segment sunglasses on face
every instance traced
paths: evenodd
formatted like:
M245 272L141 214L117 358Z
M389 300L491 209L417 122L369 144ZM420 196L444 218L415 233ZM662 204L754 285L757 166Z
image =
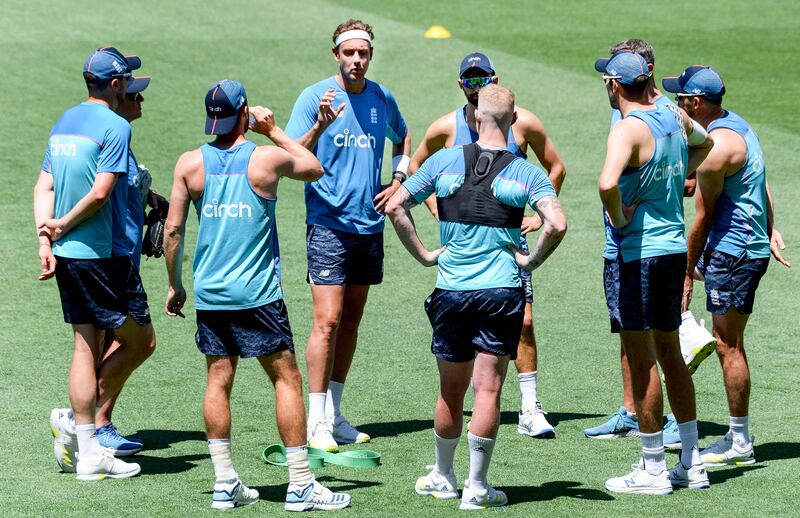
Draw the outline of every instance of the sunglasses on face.
M143 100L143 96L139 93L133 93L129 94L126 94L126 99L129 101L136 102L140 102L140 104Z
M492 83L494 77L491 76L487 77L464 78L460 80L461 84L467 89L472 89L481 88L486 86Z

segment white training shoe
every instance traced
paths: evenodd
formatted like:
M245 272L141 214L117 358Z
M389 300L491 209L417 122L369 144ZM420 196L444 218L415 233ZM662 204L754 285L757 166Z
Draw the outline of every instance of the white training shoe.
M724 436L704 450L700 452L701 459L706 467L714 467L730 465L748 465L756 462L753 445L754 437L746 444L739 444L734 440L730 431L724 435Z
M332 428L329 422L321 421L316 423L309 423L307 430L308 446L330 452L335 453L339 451L338 444L332 434Z
M251 489L244 485L238 477L229 481L216 481L214 485L211 508L221 510L229 509L254 504L259 500L259 494L257 490Z
M54 453L56 461L63 472L71 473L75 472L76 453L78 448L77 437L74 428L74 422L71 409L65 409L55 408L51 411L50 420L50 425L51 433L54 438Z
M335 510L350 506L350 495L343 493L334 493L312 478L312 480L304 485L290 483L287 490L285 509L287 511Z
M98 456L94 458L82 459L79 453L76 470L77 474L77 480L86 481L102 480L106 478L122 479L132 477L140 473L141 469L140 465L136 463L128 463L114 457L110 450L103 448Z
M684 487L691 489L705 489L710 487L709 479L703 464L692 465L688 470L679 461L672 470L669 471L668 478L673 486Z
M417 479L415 489L417 494L425 496L429 495L437 499L451 499L458 498L457 481L455 475L452 471L445 474L440 473L434 468L430 473Z
M517 430L519 434L537 438L543 438L550 439L555 438L555 431L552 425L548 422L546 418L540 402L536 401L534 409L530 410L523 407L519 414L519 421Z
M638 464L632 465L633 471L625 476L608 479L605 483L606 489L612 492L619 493L641 494L670 495L673 491L672 486L666 469L656 475L651 475L645 468L644 463L641 459Z
M360 444L370 442L371 438L368 434L358 431L342 414L335 417L333 424L333 438L337 444Z
M681 350L684 361L688 368L690 375L694 373L702 362L716 350L716 340L712 334L705 328L703 319L698 325L691 311L687 311L682 314L682 320L679 330L679 335Z
M508 499L505 493L500 490L496 490L487 484L485 487L471 487L470 480L466 480L463 488L461 503L459 507L462 510L481 510L496 507L504 506L508 503Z

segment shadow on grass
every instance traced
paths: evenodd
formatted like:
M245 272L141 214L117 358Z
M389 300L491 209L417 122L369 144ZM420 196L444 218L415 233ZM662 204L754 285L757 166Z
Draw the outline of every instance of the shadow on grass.
M606 417L601 414L582 413L562 412L547 412L547 419L550 424L555 427L561 422L584 419L602 417ZM512 411L501 411L501 424L505 425L518 424L519 418L518 412ZM463 415L471 417L472 413L471 411L465 411Z
M185 472L195 468L200 461L204 461L208 459L208 454L195 454L189 455L162 457L155 457L143 455L138 455L129 459L141 465L143 476L163 474L172 474Z
M379 482L367 481L351 480L328 476L318 476L315 478L333 492L347 492L356 489L378 486L383 484ZM260 499L272 502L285 502L286 494L288 483L263 486L249 486L258 491ZM207 494L211 494L210 490Z
M723 435L728 431L729 427L726 425L721 425L713 422L703 421L698 421L698 438L715 437L719 437Z
M713 487L714 485L726 482L729 480L743 476L745 473L761 469L767 467L762 465L752 465L748 466L731 467L730 469L707 469L709 480Z
M433 420L430 419L426 420L412 419L410 420L380 423L370 423L357 426L358 430L369 435L374 438L377 437L394 437L403 434L416 432L433 429Z
M540 486L505 486L496 488L502 490L508 495L508 505L511 506L522 503L531 502L538 502L554 500L561 497L588 500L594 500L611 501L615 499L605 491L584 487L581 482L569 481L553 481L544 483Z
M754 447L755 451L755 458L759 461L785 460L790 459L800 458L800 443L778 442L760 444L756 443Z
M169 448L171 444L179 442L190 441L206 441L206 436L204 432L198 431L170 430L161 430L146 429L138 431L130 437L138 439L143 443L145 450L157 450Z

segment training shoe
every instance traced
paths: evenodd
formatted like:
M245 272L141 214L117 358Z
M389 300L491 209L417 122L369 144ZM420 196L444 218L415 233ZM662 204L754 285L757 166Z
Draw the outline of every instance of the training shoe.
M596 427L585 429L584 434L587 438L596 439L612 439L622 437L639 437L639 427L637 419L629 413L623 405L618 412L613 413L605 423Z
M679 335L681 350L684 360L688 368L690 375L694 373L702 362L716 349L716 341L714 337L705 327L703 319L698 325L691 311L687 311L682 314L682 320L679 330Z
M481 510L493 507L499 507L504 506L508 503L508 499L505 493L500 490L496 490L487 484L485 487L471 487L470 480L466 480L464 485L460 507L461 510Z
M102 447L112 450L114 456L119 457L129 456L139 452L144 448L141 442L131 440L119 434L115 426L111 422L97 429L96 434L98 441Z
M81 459L79 453L76 471L77 475L77 480L88 481L101 480L107 478L122 479L132 477L140 473L141 469L140 465L136 463L128 463L115 458L110 450L103 448L98 456L92 459Z
M75 471L76 453L78 448L77 437L74 428L74 420L71 409L67 408L61 409L55 408L51 411L50 420L50 425L51 433L54 438L54 453L56 461L63 472L74 473Z
M339 415L334 418L332 437L337 444L357 444L368 443L371 439L368 434L360 432L354 427L350 423L344 416Z
M730 430L724 436L704 450L700 451L701 459L706 467L715 467L729 465L748 465L756 462L753 445L754 437L752 437L749 443L742 445L733 440Z
M440 473L434 468L430 473L417 479L415 489L417 494L425 496L429 495L437 499L451 499L458 498L457 481L455 475L452 471L445 474Z
M304 485L290 483L287 489L285 507L286 511L334 510L344 508L350 506L350 495L343 493L334 493L325 487L317 481L312 479L311 481Z
M337 443L332 434L332 428L328 422L322 421L313 424L309 423L307 430L308 443L309 447L315 448L334 453L339 451Z
M643 494L666 495L671 494L673 491L667 471L665 469L657 475L651 475L645 468L643 459L637 464L632 465L633 471L625 476L608 479L605 484L606 489L612 492L619 493Z
M705 489L710 487L709 479L703 464L694 465L687 469L679 461L672 470L669 471L668 478L673 486L684 487L691 489Z
M244 485L238 477L236 479L225 481L216 481L213 490L213 496L211 508L221 510L229 509L254 504L259 500L259 494L257 490L251 489Z
M673 413L667 414L667 421L663 429L663 444L666 449L680 449L682 445L678 425Z
M529 410L523 407L519 414L519 420L517 430L519 434L537 438L543 438L550 439L555 438L555 431L553 427L547 420L545 416L546 412L543 411L541 403L537 400L533 410Z

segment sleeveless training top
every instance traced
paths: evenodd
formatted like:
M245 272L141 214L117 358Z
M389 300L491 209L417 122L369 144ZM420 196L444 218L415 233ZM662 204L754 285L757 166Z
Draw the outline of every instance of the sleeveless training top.
M466 120L466 104L465 106L455 111L456 123L456 133L453 146L464 145L477 142L478 138L478 134L470 129ZM516 142L511 128L509 128L507 149L515 155L522 158L527 159L527 155L523 152Z

